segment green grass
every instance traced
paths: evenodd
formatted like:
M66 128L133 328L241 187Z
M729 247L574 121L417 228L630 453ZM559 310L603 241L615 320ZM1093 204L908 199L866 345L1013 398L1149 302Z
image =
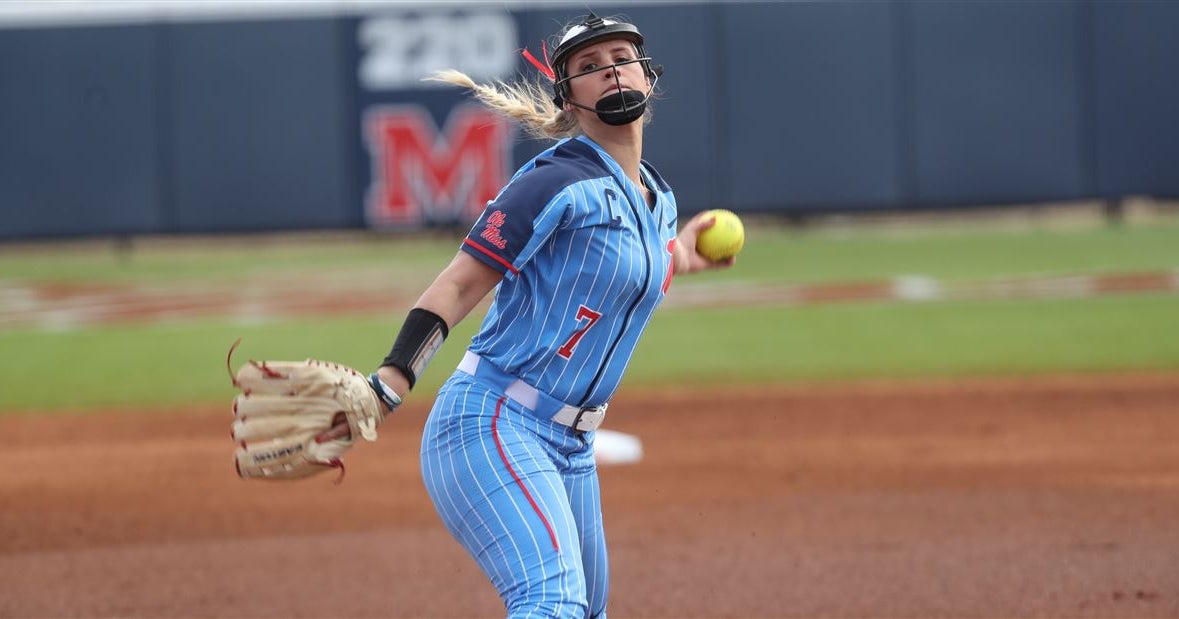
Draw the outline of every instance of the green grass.
M415 274L424 269L434 269L454 255L460 241L451 234L430 237L355 234L344 240L329 236L284 237L280 240L265 236L225 241L211 240L201 241L183 240L172 246L165 240L140 241L125 245L110 241L76 245L50 245L30 251L0 252L0 280L131 282L222 279L231 281L257 278L338 273L357 270L369 273Z
M334 317L309 320L296 320L246 326L224 321L196 322L167 325L112 326L62 333L27 330L0 333L0 351L4 352L5 380L13 388L0 390L0 411L161 406L225 401L233 392L225 359L230 347L238 338L243 339L231 362L234 371L248 359L330 359L365 371L372 369L388 351L398 326L393 319L369 316ZM435 390L445 378L445 368L454 369L466 346L452 342L438 355L419 389L426 391ZM453 331L452 340L468 343L478 323L469 319ZM9 352L20 354L19 364L12 361Z
M1160 332L1178 332L1179 295L1132 295L1080 300L1040 300L899 304L853 304L783 308L715 309L669 312L656 316L639 347L626 384L722 384L875 377L903 377L1160 369L1179 369L1179 337L1159 337Z
M1179 267L1179 222L1168 221L1148 226L1091 226L1067 231L1035 226L1021 231L975 227L845 230L835 229L799 230L773 225L750 225L746 246L734 271L696 276L697 281L724 280L811 282L876 279L902 274L919 274L950 280L1049 273L1131 271ZM212 278L236 280L254 277L280 277L349 271L396 279L410 275L416 292L423 276L435 274L458 250L459 237L440 233L430 238L367 234L352 235L347 242L298 237L292 242L273 242L262 236L255 241L214 243L211 248L196 248L191 241L178 249L160 241L132 243L130 250L109 242L92 244L76 249L48 246L43 251L0 252L0 280L115 281L202 280Z
M663 310L655 316L634 358L623 387L680 384L738 384L820 379L1179 369L1179 294L1161 293L1073 299L919 303L852 303L809 306ZM386 353L402 316L392 308L389 315L336 316L261 324L238 324L225 320L99 327L60 332L28 328L0 329L0 412L121 407L145 408L228 402L233 393L224 365L225 352L236 338L245 338L234 365L249 357L278 359L325 358L368 370ZM907 273L953 281L1045 274L1176 270L1179 266L1179 224L1050 230L941 229L829 231L753 226L737 269L676 280L681 283L782 281L795 283L876 280ZM224 243L210 251L155 242L136 244L131 252L114 252L109 245L0 252L0 281L117 282L172 282L304 277L308 275L356 274L399 283L415 296L454 253L458 240L365 236L351 242ZM452 370L479 321L474 315L456 329L417 390L430 394Z
M735 271L705 275L700 279L741 279L801 282L871 280L906 274L921 274L948 281L1053 273L1107 273L1179 267L1179 222L1153 226L1091 227L1073 230L1034 229L1002 230L969 228L847 231L832 230L800 231L787 228L773 227L753 229Z
M823 379L1179 369L1179 337L1160 337L1160 333L1176 331L1179 295L1127 295L1084 300L999 301L914 304L852 304L825 306L700 309L661 312L650 325L628 371L625 386L687 384L748 384ZM395 332L391 321L370 315L245 326L225 322L102 328L73 333L19 332L0 333L0 351L21 351L18 364L6 353L5 378L11 387L0 392L0 411L78 409L93 407L144 407L227 402L233 393L225 364L226 351L236 338L245 338L234 359L234 369L249 357L282 359L325 358L368 370L383 356ZM416 392L432 394L455 366L478 323L471 319L460 325L427 372Z

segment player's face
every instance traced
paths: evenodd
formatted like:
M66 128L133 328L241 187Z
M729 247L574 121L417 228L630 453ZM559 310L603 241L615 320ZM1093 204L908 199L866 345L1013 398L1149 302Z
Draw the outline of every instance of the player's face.
M633 90L645 93L649 90L649 83L643 71L642 63L638 62L611 67L613 65L636 60L637 56L634 44L624 39L612 39L593 44L579 51L568 60L566 66L566 74L575 76L568 83L570 87L570 99L580 104L593 108L600 99L623 90Z

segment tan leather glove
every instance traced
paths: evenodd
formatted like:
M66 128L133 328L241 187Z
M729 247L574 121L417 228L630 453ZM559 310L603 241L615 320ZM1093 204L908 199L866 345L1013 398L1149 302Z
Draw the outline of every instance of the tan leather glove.
M375 390L383 385L374 383L352 368L331 362L308 359L304 361L250 362L243 365L234 377L234 384L242 393L233 400L232 436L237 445L235 457L238 474L245 479L257 478L281 480L305 478L334 468L343 473L342 457L358 437L368 441L376 440L378 427L387 413L400 403L400 398L386 387L381 398Z

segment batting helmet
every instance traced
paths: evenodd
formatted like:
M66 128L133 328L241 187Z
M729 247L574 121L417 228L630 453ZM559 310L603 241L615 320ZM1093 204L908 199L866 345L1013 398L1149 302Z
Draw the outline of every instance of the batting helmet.
M663 72L662 66L653 66L645 51L643 36L634 24L601 18L591 12L581 23L568 29L562 36L552 56L552 69L554 73L554 102L559 108L566 102L581 108L596 112L603 122L613 125L623 125L634 121L642 116L656 83ZM646 93L635 91L620 91L604 98L592 108L570 100L569 80L584 75L636 62L640 63L651 86ZM601 67L582 73L570 74L565 64L578 51L597 42L616 38L628 40L635 46L636 58Z

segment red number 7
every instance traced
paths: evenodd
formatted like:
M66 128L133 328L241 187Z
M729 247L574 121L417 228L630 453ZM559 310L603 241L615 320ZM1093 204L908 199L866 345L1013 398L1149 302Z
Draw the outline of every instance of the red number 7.
M575 348L587 331L601 318L602 314L592 310L581 304L578 309L576 316L576 320L580 322L584 320L588 320L586 325L572 334L566 343L558 349L557 354L567 360L571 358Z

